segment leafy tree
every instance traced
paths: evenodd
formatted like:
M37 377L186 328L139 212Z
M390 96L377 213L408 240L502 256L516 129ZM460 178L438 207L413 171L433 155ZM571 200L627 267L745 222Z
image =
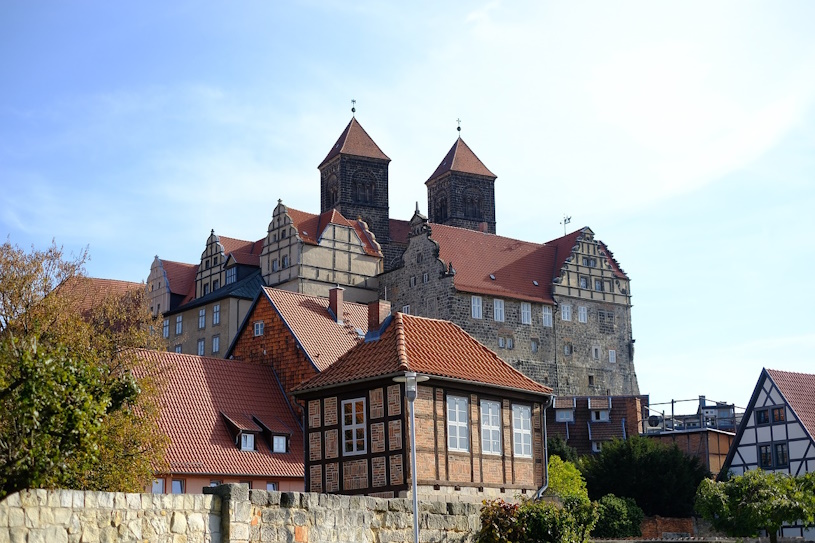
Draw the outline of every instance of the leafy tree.
M641 508L630 498L619 498L611 493L602 497L598 503L599 518L592 532L593 537L604 538L616 538L635 537L641 535L641 526L644 514Z
M162 348L161 338L151 330L158 329L158 319L150 315L144 290L105 295L91 291L91 284L83 275L87 252L68 260L54 243L47 249L26 251L8 242L0 246L0 498L24 488L64 486L83 489L140 491L149 483L154 469L161 467L166 441L153 424L161 380L160 368L145 368L137 357L133 347ZM141 377L132 375L138 363Z
M537 501L530 500L517 504L510 504L500 500L487 501L481 511L482 528L476 536L477 543L514 543L531 542L562 543L587 543L592 528L597 519L597 505L583 496L571 496L563 499L563 504L545 500Z
M740 476L736 476L724 482L717 482L707 479L703 480L698 489L696 501L696 510L716 528L734 536L749 537L756 536L760 530L766 530L772 543L777 543L777 534L784 523L793 523L798 521L811 526L815 520L815 494L813 494L813 474L799 478L782 473L769 472L760 470L751 470Z
M709 473L697 458L686 455L674 445L669 446L644 437L633 436L625 440L617 439L604 445L602 451L596 455L584 458L580 468L586 480L590 498L598 499L607 494L632 498L646 515L659 515L671 517L686 517L692 515L696 489Z
M559 456L562 460L576 464L578 461L578 455L576 449L568 444L566 440L561 437L556 435L556 436L547 438L547 450L550 457L555 456Z
M583 497L588 499L588 494L585 481L579 470L573 463L564 461L558 456L550 456L548 464L549 485L545 493L563 498L574 496Z

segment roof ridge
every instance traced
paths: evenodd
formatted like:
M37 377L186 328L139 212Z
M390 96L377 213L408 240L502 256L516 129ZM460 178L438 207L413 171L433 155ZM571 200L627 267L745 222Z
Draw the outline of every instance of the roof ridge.
M401 312L395 312L393 324L395 327L396 341L397 359L399 362L398 370L402 371L409 371L409 366L406 349L407 341Z

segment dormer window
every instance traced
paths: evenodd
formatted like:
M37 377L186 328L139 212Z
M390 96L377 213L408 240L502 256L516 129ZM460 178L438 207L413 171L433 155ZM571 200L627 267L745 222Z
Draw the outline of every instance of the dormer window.
M274 453L287 453L287 438L284 436L273 436L273 449L272 449Z
M592 410L592 422L609 422L609 410Z
M236 282L237 267L233 267L226 270L226 284L231 284Z
M255 449L255 443L254 438L255 438L254 434L248 433L240 433L240 447L242 451L251 451Z
M556 409L556 422L574 422L574 409Z

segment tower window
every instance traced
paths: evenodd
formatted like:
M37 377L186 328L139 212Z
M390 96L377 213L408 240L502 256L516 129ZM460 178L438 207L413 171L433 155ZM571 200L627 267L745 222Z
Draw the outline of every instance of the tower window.
M448 205L446 197L440 197L437 203L436 210L436 221L443 221L447 219L448 215Z
M464 200L465 208L465 217L471 219L482 219L481 204L481 200L480 196L474 193L471 193L466 196Z

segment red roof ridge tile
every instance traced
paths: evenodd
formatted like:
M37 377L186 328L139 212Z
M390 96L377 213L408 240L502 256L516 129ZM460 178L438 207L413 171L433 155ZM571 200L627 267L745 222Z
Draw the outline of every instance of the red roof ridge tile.
M406 349L407 341L405 335L403 320L403 314L400 312L395 313L392 325L395 326L396 340L397 358L399 362L397 370L401 371L408 371L410 367Z

